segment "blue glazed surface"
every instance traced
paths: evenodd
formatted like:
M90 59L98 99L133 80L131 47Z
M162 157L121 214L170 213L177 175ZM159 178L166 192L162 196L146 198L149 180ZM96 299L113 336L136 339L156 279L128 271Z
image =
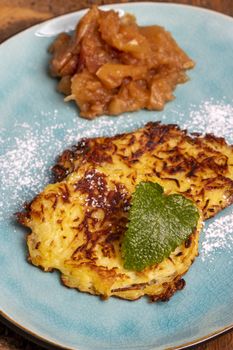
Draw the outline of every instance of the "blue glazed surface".
M213 132L233 143L233 56L233 20L220 14L186 6L142 3L112 6L135 14L140 25L159 24L171 31L180 45L197 63L195 69L189 72L190 81L175 90L176 99L167 105L162 112L143 111L114 118L102 117L90 122L78 117L75 105L64 103L61 95L56 92L56 81L49 78L47 71L49 56L46 49L59 31L72 28L72 23L80 18L80 13L69 15L32 28L12 38L0 47L1 60L0 71L0 187L0 264L1 268L0 291L0 311L15 322L44 339L70 349L89 350L121 350L132 349L159 350L181 346L233 325L233 229L232 225L233 213L232 207L226 209L205 225L201 236L199 256L185 277L187 285L168 302L151 304L144 298L135 302L113 299L103 302L99 298L61 287L58 273L46 274L26 263L25 231L15 223L13 213L21 209L23 202L32 199L50 180L50 168L57 154L84 136L110 135L134 129L148 121L160 120L165 123L177 123L191 131Z

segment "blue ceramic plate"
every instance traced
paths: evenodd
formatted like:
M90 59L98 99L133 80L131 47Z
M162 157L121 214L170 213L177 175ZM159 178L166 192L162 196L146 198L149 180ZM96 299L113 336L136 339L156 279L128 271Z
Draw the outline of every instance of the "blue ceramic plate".
M44 273L26 263L25 231L15 223L13 212L20 210L24 201L32 199L50 180L50 167L59 153L83 136L109 135L134 129L148 121L160 120L165 123L177 123L191 131L210 132L223 136L233 144L233 83L232 79L233 65L233 20L226 16L206 10L180 5L144 3L111 6L116 9L133 13L141 25L158 24L164 26L171 32L182 47L197 63L195 68L189 72L190 81L176 89L176 99L167 105L162 113L142 111L117 117L101 117L91 122L80 118L74 105L64 103L61 95L56 92L56 81L50 78L47 73L49 56L46 50L58 32L72 29L84 12L79 12L58 18L25 31L2 44L0 48L1 61L0 72L0 124L1 128L0 137L0 264L1 268L0 289L0 312L15 324L42 339L69 349L88 350L124 350L128 349L155 350L181 348L200 341L233 326L233 207L228 208L206 224L201 235L200 254L185 277L187 286L167 303L149 303L145 298L132 302L112 298L107 301L61 286L58 273Z

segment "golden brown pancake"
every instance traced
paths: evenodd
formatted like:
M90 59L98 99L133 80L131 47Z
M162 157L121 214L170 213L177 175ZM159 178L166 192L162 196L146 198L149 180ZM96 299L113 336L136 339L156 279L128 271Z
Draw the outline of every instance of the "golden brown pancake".
M26 208L25 212L18 214L19 221L32 230L27 239L29 251L29 261L47 271L57 268L61 273L62 282L67 286L107 298L111 296L134 300L146 294L153 300L167 300L177 289L181 289L185 283L181 278L190 267L198 252L198 240L203 218L208 219L233 202L233 148L222 139L209 135L190 135L175 125L163 125L157 122L148 124L144 127L133 132L116 136L84 139L71 149L63 152L53 170L56 182L47 186ZM121 241L126 229L131 198L137 184L143 181L153 181L163 186L166 194L180 193L192 200L200 210L201 215L197 228L187 240L159 264L148 267L140 272L124 269L121 253Z

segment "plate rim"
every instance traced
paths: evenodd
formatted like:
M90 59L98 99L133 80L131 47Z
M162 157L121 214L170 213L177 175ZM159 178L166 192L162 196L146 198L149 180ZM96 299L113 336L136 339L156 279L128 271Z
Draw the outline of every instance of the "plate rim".
M14 331L31 341L39 345L45 346L47 349L76 350L80 350L82 349L70 347L65 347L62 345L54 342L43 337L24 327L11 318L0 310L0 321L10 328ZM198 338L193 341L184 343L178 346L174 347L165 348L164 350L180 350L189 348L189 347L204 343L217 338L221 335L226 334L233 329L233 322L231 325L222 328L205 336ZM157 350L154 348L150 350Z
M136 6L142 6L169 7L174 7L187 8L191 9L195 11L204 12L221 17L233 23L233 17L224 13L211 9L199 6L188 4L177 3L177 2L172 3L168 2L140 1L136 1L132 3L119 3L107 4L99 6L99 8L116 8L120 6L127 7L127 5ZM74 14L79 14L81 15L87 11L91 7L89 7L78 10L72 11L62 15L60 15L43 20L40 22L20 31L5 39L0 43L0 48L6 45L10 41L21 35L45 24L51 22L68 17Z
M29 340L40 345L42 345L49 349L78 350L82 349L75 347L67 347L55 342L52 340L44 337L21 325L0 309L0 321L4 324L18 333L21 334ZM233 25L233 17L224 13L211 9L199 6L188 4L163 2L143 1L137 1L132 3L116 3L97 6L100 8L109 8L116 9L120 7L126 7L130 6L137 7L144 6L184 8L191 9L198 12L218 16L232 23ZM82 9L73 11L47 19L22 30L7 38L0 43L0 51L7 46L9 42L28 32L34 32L35 35L37 29L48 23L55 22L60 19L65 19L76 14L81 16L87 12L90 7L87 7ZM233 329L233 323L225 327L222 327L215 331L189 342L173 347L166 348L163 350L180 350L189 348L189 347L204 343L221 335L225 334ZM57 34L49 36L54 38ZM150 350L157 350L156 347Z

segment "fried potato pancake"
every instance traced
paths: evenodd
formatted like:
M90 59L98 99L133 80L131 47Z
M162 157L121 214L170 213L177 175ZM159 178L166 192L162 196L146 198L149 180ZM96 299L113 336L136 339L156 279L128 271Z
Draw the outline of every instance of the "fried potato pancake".
M110 137L84 139L71 149L63 152L53 170L56 182L49 185L26 206L26 210L18 215L18 220L25 226L32 230L27 239L30 262L46 271L60 270L62 282L67 286L107 298L112 295L132 301L146 294L153 300L167 300L177 290L184 286L183 275L188 270L198 253L198 240L202 224L202 218L208 219L233 202L233 148L222 139L209 135L190 135L175 125L163 125L156 121L133 132ZM121 241L126 229L132 193L141 181L149 181L156 182L163 186L166 194L180 193L194 201L202 214L195 232L167 258L160 263L146 268L140 272L124 269L121 254Z

